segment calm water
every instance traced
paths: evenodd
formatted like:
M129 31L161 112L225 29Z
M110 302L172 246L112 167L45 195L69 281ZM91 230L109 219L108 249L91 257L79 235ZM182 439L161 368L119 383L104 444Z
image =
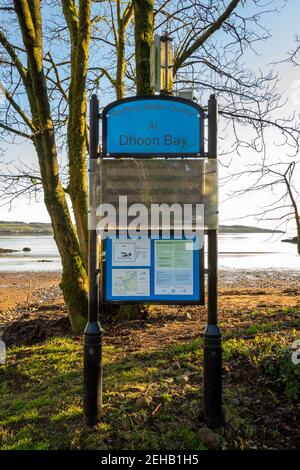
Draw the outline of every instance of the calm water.
M5 254L0 254L0 272L16 271L20 272L25 271L61 271L61 265L56 245L52 236L0 236L0 248L5 248L9 249L20 250L20 252ZM31 252L24 252L22 251L25 246L31 248Z
M300 270L300 257L296 251L296 245L281 242L277 235L272 237L270 234L221 234L219 240L219 268L234 269L285 269ZM54 239L50 236L0 236L0 248L7 248L21 251L17 253L7 254L0 254L0 272L15 271L57 271L61 270L61 265ZM25 247L31 247L31 252L25 253L21 250ZM282 238L288 238L285 234Z

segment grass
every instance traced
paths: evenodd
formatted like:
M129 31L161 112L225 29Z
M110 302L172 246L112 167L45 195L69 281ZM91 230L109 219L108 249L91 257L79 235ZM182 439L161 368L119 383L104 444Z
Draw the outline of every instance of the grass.
M0 419L0 449L155 449L182 449L201 450L207 447L199 437L199 415L202 405L202 382L203 358L202 339L177 344L165 350L139 351L128 355L120 348L109 346L104 347L104 401L102 421L91 430L82 425L82 340L58 337L36 345L16 347L9 350L7 365L0 367L1 384ZM249 409L243 404L237 409L231 402L237 397L253 397L268 401L268 406L273 406L275 415L282 398L277 390L273 390L267 377L263 375L261 366L283 348L288 348L298 331L292 328L286 333L273 331L268 322L252 326L251 337L225 337L223 342L224 372L224 399L225 425L218 430L222 448L249 448L262 446L261 430L257 428L257 411L253 413L253 404ZM284 443L284 436L277 430L271 426L264 438L266 445L274 445L274 439ZM150 402L144 409L136 409L135 401L143 396L150 398ZM290 403L284 407L290 409L297 420L296 404ZM268 410L271 419L273 419L272 411Z
M168 410L177 401L184 411L186 404L184 397L189 393L195 393L196 388L190 385L190 389L184 392L176 385L172 387L160 377L161 369L165 367L165 375L167 379L176 375L172 358L173 351L134 354L131 359L123 360L123 353L116 348L106 347L104 359L105 374L104 419L95 429L90 430L82 426L82 351L81 342L70 339L57 338L42 344L28 347L13 348L9 351L8 362L1 370L0 447L4 449L57 449L100 448L115 445L119 448L137 449L154 448L167 448L194 445L200 448L201 443L192 429L190 418L196 411L189 407L185 412L186 416L170 416ZM148 410L134 411L135 400L144 394L152 396L153 406ZM159 402L163 404L157 419L152 417L152 413ZM177 354L179 359L185 355L186 351ZM194 346L189 354L194 354Z

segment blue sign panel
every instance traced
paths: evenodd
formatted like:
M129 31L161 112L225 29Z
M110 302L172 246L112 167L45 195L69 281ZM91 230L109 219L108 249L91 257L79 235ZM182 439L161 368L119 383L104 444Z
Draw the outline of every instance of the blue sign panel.
M155 239L145 238L139 239L125 238L106 239L106 260L104 293L105 301L109 302L160 303L203 303L203 251L195 248L195 241L188 239Z
M103 112L103 146L104 156L132 155L148 156L153 155L202 156L203 150L203 109L191 101L172 97L151 96L140 98L131 98L114 102L105 108Z

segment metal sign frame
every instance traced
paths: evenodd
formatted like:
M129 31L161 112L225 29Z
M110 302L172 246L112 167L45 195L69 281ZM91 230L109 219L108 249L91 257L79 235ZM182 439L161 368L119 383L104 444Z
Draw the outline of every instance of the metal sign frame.
M204 126L205 114L203 109L198 104L186 99L167 95L142 95L144 96L133 97L117 100L111 103L104 108L102 112L102 158L123 158L124 156L136 158L149 158L160 157L164 158L171 157L191 157L204 158ZM184 152L149 152L151 153L143 152L124 152L112 153L107 151L107 125L108 115L111 110L121 104L132 103L146 100L149 101L157 101L157 100L176 103L182 103L196 110L199 115L199 134L200 138L199 147L199 152L192 152L188 153Z
M207 325L203 333L204 343L203 394L203 414L205 423L212 428L218 427L222 422L222 341L221 332L218 323L218 233L217 229L208 229L206 233L208 241L207 270L208 276L207 289L208 309ZM97 424L101 415L102 403L102 330L99 320L99 305L101 312L102 307L99 299L99 279L98 243L96 230L89 229L89 292L88 319L84 335L84 392L83 403L85 423L90 426ZM211 95L208 104L208 116L201 115L208 118L208 158L217 159L217 143L218 111L216 95ZM99 143L99 104L97 96L93 95L91 100L90 113L90 162L101 157L98 151ZM104 120L108 110L112 108L116 101L104 109ZM130 98L119 102L136 101L141 98ZM178 98L164 96L164 99L178 101ZM204 137L202 143L202 156L204 156ZM150 99L159 99L159 97L146 97ZM171 154L180 158L184 155ZM201 109L194 103L189 104ZM105 131L104 133L104 150L105 148ZM90 192L90 201L92 201L92 196ZM169 156L163 153L163 157ZM201 130L204 132L204 125ZM153 157L153 154L147 155Z

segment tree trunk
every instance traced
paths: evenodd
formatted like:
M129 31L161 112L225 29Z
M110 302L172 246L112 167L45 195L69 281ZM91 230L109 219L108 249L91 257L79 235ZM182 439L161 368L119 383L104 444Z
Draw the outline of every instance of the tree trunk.
M116 45L117 57L116 78L115 82L116 94L117 99L121 99L124 98L125 92L125 84L124 82L126 66L125 50L126 46L125 42L126 38L126 29L130 20L132 16L133 10L133 5L132 1L129 2L123 14L122 13L122 4L121 0L117 0L117 11L118 33L117 41Z
M86 164L87 144L86 119L87 106L86 103L86 80L88 65L90 33L90 0L80 0L79 5L79 13L74 5L73 1L69 0L65 0L62 4L65 17L68 25L71 39L71 79L69 91L69 114L67 134L68 147L69 173L70 179L68 188L72 204L76 224L76 228L83 260L84 264L87 270L88 254L88 222L87 171Z
M153 16L153 0L134 0L135 35L135 47L136 69L136 79L137 95L142 95L153 94L153 89L151 88L150 77L150 56L151 44L153 40L154 21Z
M54 130L43 67L42 28L42 23L40 5L40 0L14 0L14 5L20 26L27 57L28 67L28 74L26 78L25 85L30 105L33 123L37 131L34 137L34 143L38 156L44 194L44 200L50 216L56 241L61 257L63 269L61 286L68 311L70 321L73 331L77 333L81 332L86 321L88 302L88 288L87 275L82 259L78 241L74 227L72 223L64 191L59 176L58 164Z
M59 251L63 268L60 286L62 290L71 326L74 333L81 333L84 329L86 323L88 308L88 282L87 273L83 264L79 245L74 226L73 226L62 185L55 171L53 173L53 166L42 171L43 164L49 154L54 147L43 142L35 143L39 159L42 177L43 181L47 180L47 184L43 184L44 192L44 201L51 219L55 241ZM51 159L56 167L57 162L57 158L52 154ZM36 141L45 140L49 140L37 138Z
M116 96L118 100L124 98L125 89L124 82L124 78L126 65L125 56L125 29L121 18L118 22L118 33L117 56L117 60L116 83Z
M70 322L73 332L78 333L82 332L86 322L88 303L88 283L87 274L82 261L79 244L74 227L72 223L63 188L58 173L58 166L56 148L53 127L50 118L47 125L45 124L43 130L34 138L34 144L37 152L43 185L44 195L44 201L51 219L54 236L61 258L63 269L61 287L68 312ZM44 102L43 109L47 113L47 102Z

